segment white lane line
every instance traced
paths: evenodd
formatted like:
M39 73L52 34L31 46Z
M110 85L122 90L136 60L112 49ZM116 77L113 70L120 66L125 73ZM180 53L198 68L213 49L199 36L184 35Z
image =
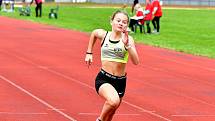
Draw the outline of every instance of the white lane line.
M115 114L113 115L126 116L138 116L142 114L136 114L130 113L132 114L128 113L117 113L119 114ZM90 115L94 116L95 115L96 116L101 114L97 113L79 113L79 115Z
M181 73L183 72L179 73L176 73L172 74L172 73L168 76L175 77L173 76L181 77L185 79L192 80L193 81L197 81L197 82L206 84L210 86L215 86L215 84L213 83L211 83L207 81L194 77L191 77L189 76L185 73ZM167 71L167 73L171 72L171 70L161 69L163 68L152 67L144 65L145 66L142 65L139 67L146 68L156 71L165 72L166 73Z
M202 66L198 64L194 64L185 62L179 61L175 59L171 59L160 56L154 55L146 55L149 56L159 58L161 60L165 60L173 62L177 64L182 64L186 66L186 65L191 66L197 68L203 69L209 71L215 72L215 68L213 68Z
M155 113L155 111L150 111L145 109L141 107L128 102L124 100L122 100L122 102L134 108L138 109L142 112L148 113L149 114L162 119L166 121L171 121L171 120L160 115ZM46 68L46 70L53 73L63 77L67 79L80 84L84 86L88 87L92 89L95 89L89 85L88 85L77 80L63 74L59 72L57 72L53 70Z
M152 111L146 110L141 107L135 105L124 100L122 100L122 102L128 105L130 105L130 106L140 110L141 112L152 113L156 111Z
M54 109L57 110L66 110L64 109ZM54 110L52 109L46 109L49 110Z
M162 119L166 121L171 121L171 120L162 116L158 114L154 113L154 111L150 111L142 108L142 107L135 105L124 100L121 101L124 103L125 103L130 106L134 108L138 109L142 112L145 112L154 116ZM46 68L42 68L48 71L53 73L64 78L80 84L83 86L85 86L94 90L95 89L91 86L81 82L75 79L63 74L63 73L58 72L50 69L48 68L45 69Z
M9 53L11 52L3 51L9 55L11 55L24 62L29 63L37 67L38 68L42 69L57 75L64 78L72 81L77 83L81 85L89 88L94 90L94 87L91 86L85 83L81 82L80 81L73 78L64 74L48 68L48 67L37 64L32 61L22 57ZM162 119L166 121L173 121L169 119L162 116L158 114L154 113L154 111L150 111L143 108L134 104L128 102L124 100L121 102L125 103L130 106L136 109L138 109L142 112L145 112L151 115Z
M68 115L63 112L59 110L53 106L49 104L43 100L39 98L23 88L18 85L14 83L8 79L1 75L0 74L0 78L5 81L17 88L21 91L25 93L38 101L51 109L60 114L66 118L72 121L77 121L77 120Z
M40 68L54 74L64 78L72 81L86 87L90 88L94 90L95 89L91 86L87 84L77 80L73 78L71 78L71 77L59 72L53 70L46 67L47 68ZM38 66L39 69L41 66Z
M215 115L211 115L197 114L191 114L193 115L187 114L177 114L173 115L170 116L174 117L215 117Z
M143 112L147 113L153 116L157 117L166 121L173 121L169 119L160 115L155 113L155 111L149 111L144 109L140 107L129 103L130 102L124 101L123 102L125 103L140 110Z
M207 102L208 101L203 100L193 97L189 96L179 92L166 88L159 86L149 83L150 81L149 80L145 80L145 82L143 82L143 83L148 85L152 87L154 87L158 89L163 90L165 91L173 94L176 95L189 99L195 102L201 103L212 107L214 108L215 106L215 104ZM134 79L133 80L137 81L141 79L136 79L138 78Z
M12 115L47 115L49 113L39 113L25 112L0 112L0 116L1 114Z

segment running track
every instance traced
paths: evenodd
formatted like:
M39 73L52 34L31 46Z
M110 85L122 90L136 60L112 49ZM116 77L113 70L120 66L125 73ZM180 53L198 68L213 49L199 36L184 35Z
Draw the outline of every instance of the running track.
M97 44L94 53L94 64L88 69L84 61L85 52L88 43L89 35L85 33L62 29L50 26L37 24L29 22L2 17L0 17L0 103L0 121L91 121L95 121L95 118L98 116L104 101L97 95L94 89L94 79L100 68L99 49L99 44ZM140 56L141 64L138 66L134 66L129 61L128 68L128 82L127 91L123 102L115 116L113 121L215 121L215 60L190 55L152 47L143 45L136 45Z

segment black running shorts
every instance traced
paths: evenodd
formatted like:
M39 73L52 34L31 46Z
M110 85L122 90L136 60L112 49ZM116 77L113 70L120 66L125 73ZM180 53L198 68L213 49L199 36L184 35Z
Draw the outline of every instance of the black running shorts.
M110 74L102 69L101 70L98 74L95 81L95 87L98 94L99 89L102 84L107 83L111 84L116 90L117 91L120 98L124 96L126 85L126 76L120 76L122 77L111 75L113 74Z

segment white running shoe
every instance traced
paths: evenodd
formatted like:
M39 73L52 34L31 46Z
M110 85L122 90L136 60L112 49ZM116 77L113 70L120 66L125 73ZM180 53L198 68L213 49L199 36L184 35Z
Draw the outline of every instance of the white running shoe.
M156 33L157 31L155 28L152 32L152 33Z

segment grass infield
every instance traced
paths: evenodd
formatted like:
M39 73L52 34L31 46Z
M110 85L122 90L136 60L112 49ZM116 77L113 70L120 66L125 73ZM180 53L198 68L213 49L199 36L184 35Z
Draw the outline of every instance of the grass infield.
M137 42L158 47L166 48L178 51L195 55L204 56L211 58L215 58L215 25L214 23L215 19L214 15L215 9L206 9L202 8L198 9L197 8L193 9L165 9L165 6L163 10L163 15L161 19L161 29L159 35L145 35L138 32L131 34ZM48 18L48 14L51 8L56 7L55 3L48 4L44 3L43 6L43 14L42 18L35 18L35 5L31 5L32 15L29 17L24 16L20 16L16 7L16 12L10 13L0 12L0 15L7 16L19 19L23 19L28 20L35 22L43 23L51 25L65 28L90 33L93 29L100 28L111 30L110 25L110 17L115 10L121 9L120 5L107 5L101 5L88 3L86 4L59 4L60 7L58 12L59 16L58 20ZM126 9L130 15L131 8L129 5ZM152 25L151 23L151 28L153 28Z

